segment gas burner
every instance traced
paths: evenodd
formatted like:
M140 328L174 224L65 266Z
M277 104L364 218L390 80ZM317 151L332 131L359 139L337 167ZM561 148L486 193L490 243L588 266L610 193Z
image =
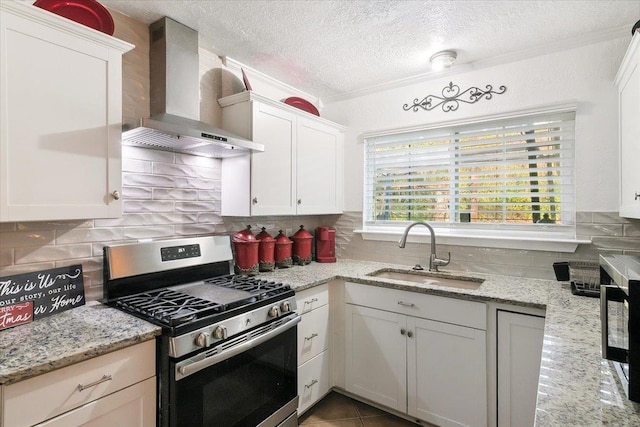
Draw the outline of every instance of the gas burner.
M124 310L139 314L156 320L169 326L173 326L189 322L197 318L221 311L225 308L222 305L186 294L168 289L160 289L160 290L141 293L122 298L116 301L116 305Z

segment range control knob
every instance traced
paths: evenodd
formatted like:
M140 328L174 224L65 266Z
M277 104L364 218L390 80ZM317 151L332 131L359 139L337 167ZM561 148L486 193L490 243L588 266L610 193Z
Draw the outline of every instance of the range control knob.
M213 333L215 338L218 339L226 339L228 336L228 332L226 327L221 325L216 327Z
M281 309L282 313L286 313L291 311L291 306L290 302L286 301L285 301L281 303Z
M210 344L210 335L207 333L199 333L195 340L195 345L199 347L205 348L209 346Z
M277 306L273 306L268 312L268 316L273 318L281 316L280 315L280 308Z

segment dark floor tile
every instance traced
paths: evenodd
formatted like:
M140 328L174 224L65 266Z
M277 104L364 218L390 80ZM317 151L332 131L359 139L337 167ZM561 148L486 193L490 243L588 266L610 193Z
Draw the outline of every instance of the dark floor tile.
M307 425L311 424L337 420L358 419L358 414L355 405L351 399L338 393L332 392L324 398L305 413L299 420L300 425ZM359 424L354 424L358 426Z
M398 417L391 415L385 415L383 416L376 416L372 417L362 418L362 420L364 427L417 427L422 425L416 424Z
M387 415L387 413L379 409L359 401L354 401L357 410L360 417L364 417L379 416Z
M338 420L325 422L308 424L309 423L299 424L305 427L364 427L360 419L350 419L348 420Z

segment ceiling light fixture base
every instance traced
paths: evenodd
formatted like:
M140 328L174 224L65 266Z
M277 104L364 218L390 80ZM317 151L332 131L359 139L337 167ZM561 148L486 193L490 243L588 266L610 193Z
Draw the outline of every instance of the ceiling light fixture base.
M434 70L440 70L450 68L457 59L457 52L452 50L445 50L436 53L430 57L430 62Z

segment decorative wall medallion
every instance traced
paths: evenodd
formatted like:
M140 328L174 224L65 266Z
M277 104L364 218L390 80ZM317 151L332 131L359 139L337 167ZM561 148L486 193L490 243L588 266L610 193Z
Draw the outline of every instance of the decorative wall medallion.
M487 85L485 90L475 87L471 87L462 92L459 86L450 82L449 85L444 87L442 91L442 97L435 95L429 95L421 100L415 98L412 105L404 104L403 109L406 111L412 110L417 112L419 108L429 111L441 105L444 112L456 111L459 107L459 103L462 102L469 104L473 104L477 102L481 99L491 99L495 93L498 95L505 93L507 88L503 85L499 87L498 91L494 91L492 85Z

